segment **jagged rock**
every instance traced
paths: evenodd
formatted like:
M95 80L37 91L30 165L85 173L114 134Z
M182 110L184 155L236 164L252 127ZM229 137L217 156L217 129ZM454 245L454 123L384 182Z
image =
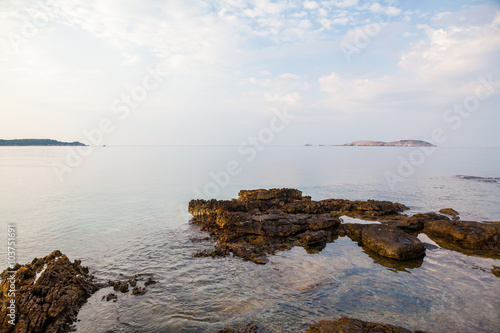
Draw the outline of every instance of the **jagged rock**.
M159 282L154 280L153 281L152 277L149 277L147 281L145 281L144 285L147 286L151 285L156 284Z
M398 203L371 200L365 201L352 201L340 199L331 199L319 201L312 201L310 197L302 195L301 191L293 189L275 189L261 190L240 191L238 199L229 200L192 200L189 204L189 212L195 217L194 222L199 224L215 238L217 246L212 250L206 250L195 254L196 257L207 257L226 256L231 253L241 258L259 263L267 263L266 255L271 254L278 250L285 250L295 246L302 246L310 252L320 251L325 247L327 242L333 241L338 235L337 230L341 222L338 216L345 215L370 219L395 217L408 207Z
M113 293L111 293L104 296L103 296L102 300L110 301L111 299L114 302L118 301L117 300L117 295Z
M146 293L147 289L144 287L135 286L137 287L133 288L132 293L134 295L142 295Z
M427 221L425 224L424 233L439 245L445 248L469 254L483 255L495 258L500 258L500 224L490 223L482 223L470 221L461 221L437 220L435 221Z
M455 210L451 208L444 208L439 210L440 213L445 214L451 216L455 219L459 219L459 213Z
M405 231L410 232L416 232L420 231L424 229L425 222L429 221L442 220L449 221L450 219L446 216L445 216L431 212L430 213L416 214L410 217L405 215L399 215L391 216L389 219L383 220L381 222L390 226L399 228Z
M191 200L189 204L189 212L196 218L207 218L218 212L245 212L254 214L275 209L287 214L329 214L333 213L334 217L345 215L362 218L373 218L396 215L409 208L404 205L387 201L377 201L373 200L361 201L353 201L341 199L330 199L319 201L312 201L309 196L302 196L301 191L293 189L273 189L267 190L259 189L261 190L240 191L238 199L228 200Z
M500 267L496 266L492 266L494 267L491 270L491 271L495 276L500 277Z
M357 319L347 317L343 317L332 321L322 321L309 327L306 333L412 333L414 332L401 327L392 325L368 322ZM426 333L421 331L417 331L414 333Z
M276 203L282 202L286 203L295 201L296 200L302 200L302 192L298 190L294 189L268 189L270 190L262 189L256 190L243 190L239 192L239 196L237 200L242 201L249 201L260 200L271 201L276 200Z
M451 221L449 217L434 212L409 216L400 213L408 208L403 204L384 201L353 201L341 199L331 199L316 201L294 189L257 190L240 191L238 199L226 200L191 200L189 204L189 212L194 216L193 223L201 224L202 230L209 232L217 246L212 250L206 250L193 255L199 257L210 257L233 255L262 264L267 262L267 255L296 246L303 246L309 252L321 251L326 245L340 235L346 235L359 242L368 251L372 251L387 258L398 260L408 260L422 257L426 249L415 236L422 230L432 238L440 238L436 242L444 247L475 254L480 250L482 255L495 257L499 256L498 233L499 225L468 222ZM375 229L370 227L341 225L339 217L344 216L379 222L386 226ZM401 265L390 265L397 267Z
M125 293L127 293L129 290L129 283L126 281L109 281L110 285L113 286L113 289L120 292Z
M259 327L255 324L244 324L246 325L242 325L235 328L228 328L216 331L218 332L216 333L256 333L259 331Z
M30 264L22 265L17 264L14 268L15 274L11 274L6 269L1 275L2 282L0 286L1 292L0 299L1 307L0 314L1 332L66 332L74 321L80 308L93 293L99 289L93 280L86 267L81 266L81 261L75 260L72 264L67 257L59 251L55 251L43 258L35 258ZM11 299L14 299L16 308L15 326L9 324L10 317L8 307ZM11 276L15 276L15 296L11 298L9 294Z

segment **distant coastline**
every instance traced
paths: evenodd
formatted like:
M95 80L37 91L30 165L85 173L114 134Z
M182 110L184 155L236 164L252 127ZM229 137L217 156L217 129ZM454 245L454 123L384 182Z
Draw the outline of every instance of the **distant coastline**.
M73 142L63 142L55 140L49 139L24 139L4 140L0 139L0 146L87 146L82 143L77 141Z
M378 141L373 141L363 140L361 141L357 141L349 143L338 145L331 145L334 146L379 146L400 147L437 147L433 144L422 140L404 140L388 142ZM314 146L308 143L304 146ZM320 144L319 146L325 146Z

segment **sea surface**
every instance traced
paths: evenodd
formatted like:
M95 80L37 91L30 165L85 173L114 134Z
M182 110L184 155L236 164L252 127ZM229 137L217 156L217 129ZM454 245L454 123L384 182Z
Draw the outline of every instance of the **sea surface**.
M233 146L110 146L88 148L83 157L72 147L0 147L0 241L7 243L7 224L15 224L17 231L16 261L23 264L59 249L72 260L81 259L99 281L130 278L137 274L159 280L144 296L118 295L118 302L104 302L101 297L111 292L111 288L101 289L81 308L76 326L77 332L214 332L225 327L257 321L268 332L304 332L309 325L320 320L347 316L433 332L498 332L500 327L500 280L491 273L492 265L500 266L500 260L469 256L440 248L424 235L419 236L427 245L427 254L422 262L404 267L387 267L368 255L349 238L341 237L317 254L309 254L300 246L271 256L268 265L259 265L236 258L193 258L191 254L214 246L209 240L193 241L208 236L191 223L187 209L189 200L196 198L236 198L240 189L295 187L314 200L337 198L356 200L371 199L397 201L410 207L409 213L436 211L447 206L458 210L462 220L500 221L500 148L437 148L428 155L407 147L335 147L269 146L253 155ZM0 254L0 268L7 268L6 243ZM397 182L386 181L388 174Z

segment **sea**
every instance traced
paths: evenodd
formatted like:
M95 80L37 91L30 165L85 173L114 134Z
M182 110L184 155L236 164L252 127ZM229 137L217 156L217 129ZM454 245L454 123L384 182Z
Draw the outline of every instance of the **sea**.
M316 200L339 198L354 200L387 200L402 203L411 208L405 213L433 212L449 207L458 210L462 220L485 221L500 221L500 147L441 147L429 150L411 147L271 146L264 147L212 146L110 146L104 147L0 147L0 243L0 268L7 268L7 225L16 225L16 261L22 264L60 249L71 260L80 259L99 282L135 277L152 277L160 283L149 286L145 295L118 294L117 302L102 300L103 295L113 292L112 288L104 288L95 293L81 309L75 326L76 332L210 332L247 323L256 323L266 332L305 332L310 324L344 316L402 326L408 329L432 332L500 332L500 279L491 273L492 266L500 266L500 260L471 256L441 248L423 234L418 236L428 247L423 261L404 267L391 267L372 257L349 238L340 237L320 252L311 254L299 246L270 256L268 265L258 265L232 256L221 258L194 258L193 253L214 247L208 235L192 222L187 206L191 199L235 199L241 189L295 188Z

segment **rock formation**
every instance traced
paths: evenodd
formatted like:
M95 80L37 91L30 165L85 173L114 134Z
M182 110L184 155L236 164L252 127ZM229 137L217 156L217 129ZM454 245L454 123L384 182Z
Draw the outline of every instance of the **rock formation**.
M98 286L93 281L86 267L81 266L81 261L75 260L72 264L66 256L59 251L55 251L43 258L35 258L30 264L22 265L16 264L12 271L6 270L0 276L2 280L0 287L2 292L0 296L1 307L0 312L1 332L55 332L67 332L71 323L75 320L79 309L94 292L98 290ZM11 277L15 277L15 295L9 295ZM15 304L15 312L8 308L11 304Z
M321 321L318 323L310 326L306 333L413 333L413 332L402 327L384 324L368 322L347 317L343 317L332 321ZM417 331L414 333L426 333L421 331Z
M357 201L334 199L314 201L308 196L303 196L301 191L295 189L241 190L238 198L230 200L190 200L189 211L194 217L193 222L200 225L204 231L209 232L216 245L215 250L196 253L196 257L233 255L264 265L268 260L267 255L296 246L302 246L309 252L321 251L328 242L332 242L339 236L347 236L359 243L376 262L382 262L389 267L400 267L390 260L403 261L414 260L411 264L402 267L418 267L421 258L425 255L425 247L416 236L422 231L443 247L469 254L486 256L494 258L500 257L500 224L458 221L458 212L449 208L441 212L455 216L453 220L446 216L432 212L410 216L401 213L408 208L403 204L377 200ZM378 225L341 223L341 215L383 223Z
M445 248L469 254L475 254L495 258L500 258L500 223L482 223L470 221L466 221L434 220L435 221L427 221L423 230L427 235L439 245Z
M421 242L415 237L405 233L399 229L385 226L373 228L369 225L354 226L346 232L340 227L341 223L339 216L344 215L369 219L377 219L394 217L407 208L402 204L376 200L356 201L331 199L320 201L313 201L298 190L292 189L271 189L263 190L241 191L237 200L192 200L189 204L189 212L195 217L194 222L199 224L214 237L218 246L212 251L204 251L194 256L224 256L232 252L236 256L259 263L267 263L267 254L272 254L276 251L289 249L294 246L302 246L311 252L321 251L328 242L332 242L342 231L360 242L370 250L384 256L398 260L412 259L423 255L425 250Z

